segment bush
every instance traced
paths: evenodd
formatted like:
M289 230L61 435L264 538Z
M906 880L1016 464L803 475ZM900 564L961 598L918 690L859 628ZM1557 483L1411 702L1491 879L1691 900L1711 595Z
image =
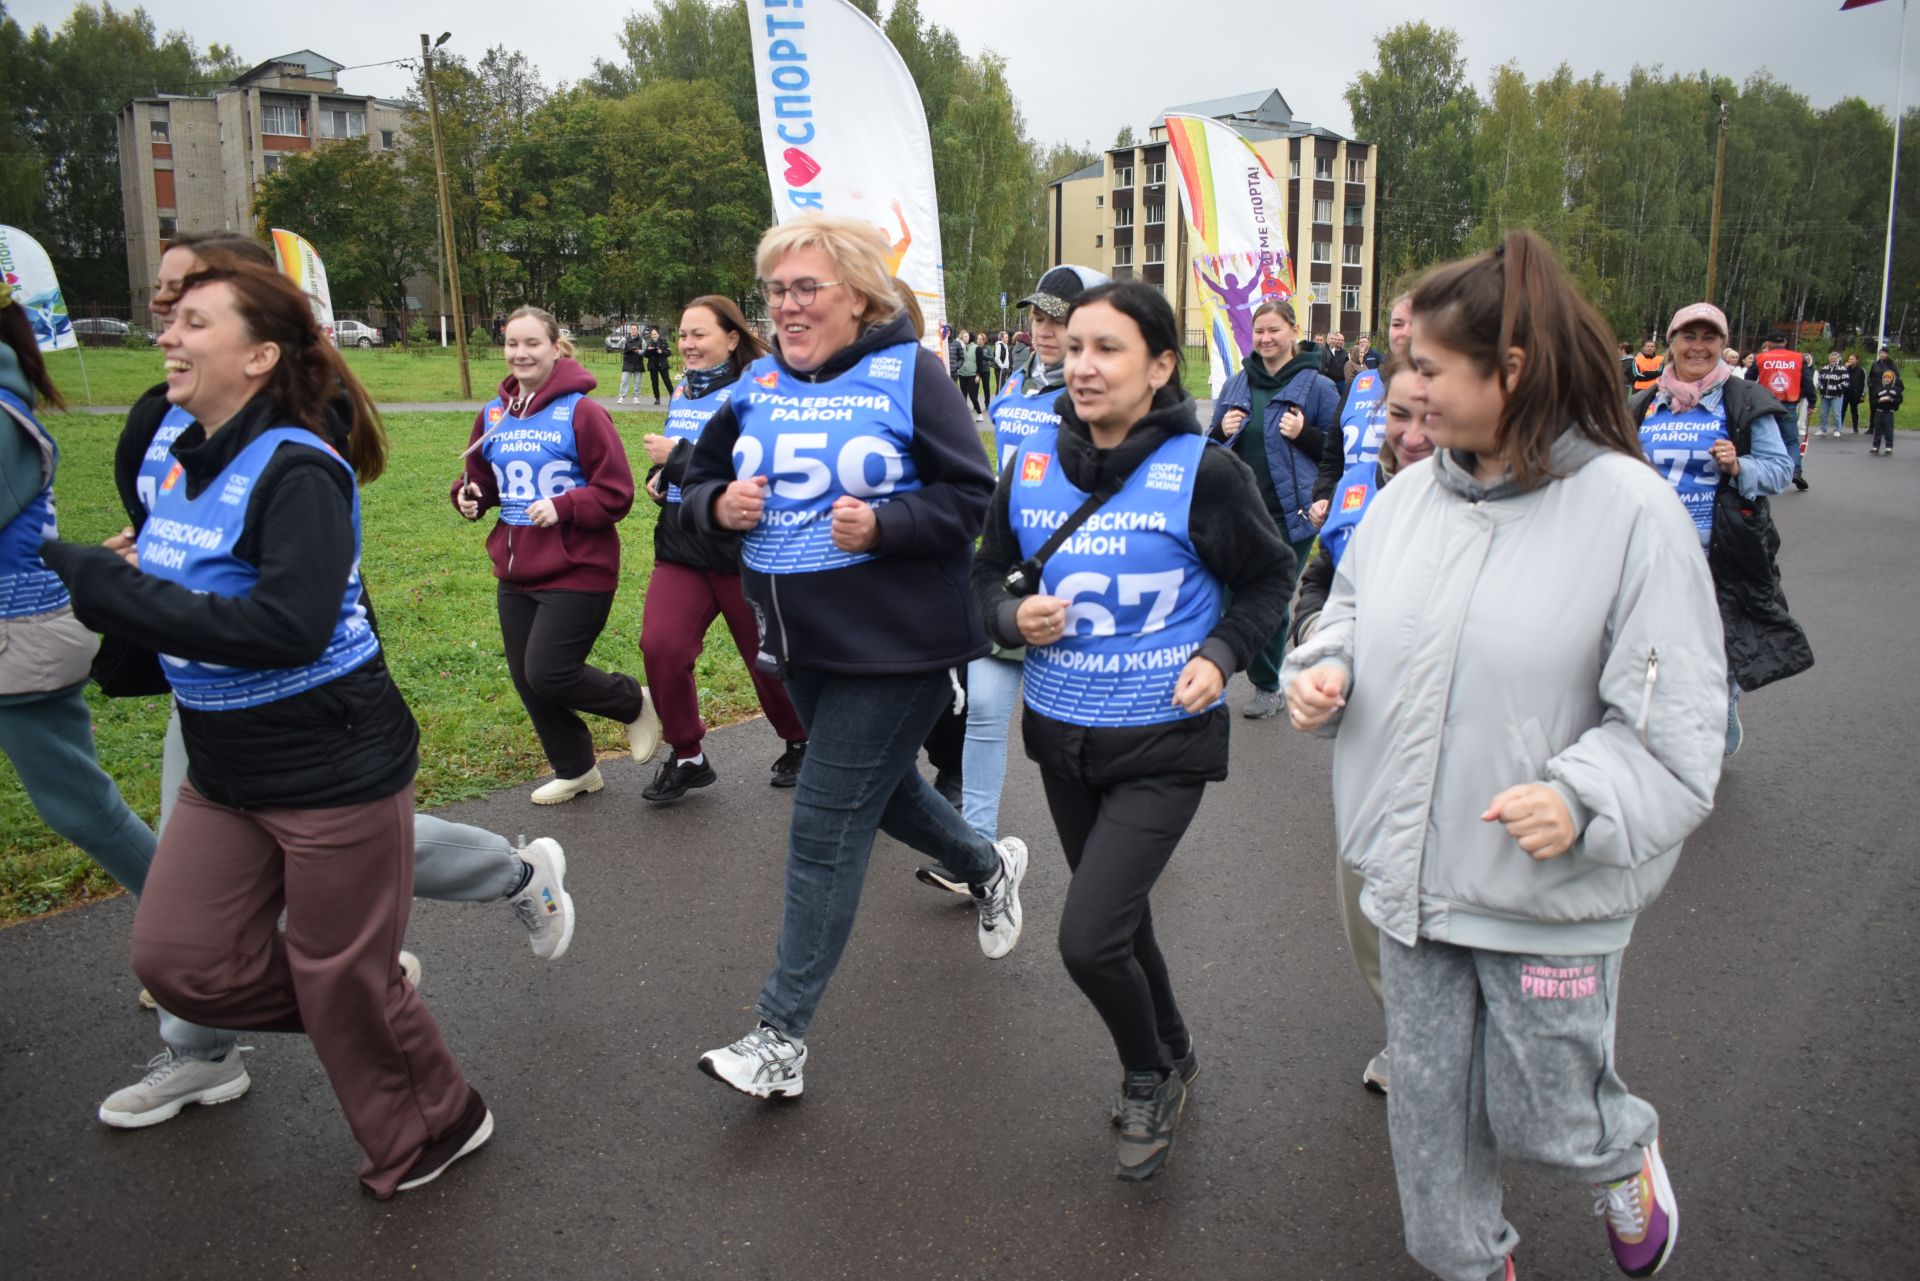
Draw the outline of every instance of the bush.
M424 352L427 348L427 344L429 340L429 331L424 317L416 316L408 326L406 330L406 338L408 345L417 352Z

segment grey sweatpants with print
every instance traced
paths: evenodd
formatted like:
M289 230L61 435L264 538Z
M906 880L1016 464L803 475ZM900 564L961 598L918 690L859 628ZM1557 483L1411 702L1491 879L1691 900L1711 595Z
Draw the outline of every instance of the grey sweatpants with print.
M1527 1162L1582 1184L1610 1182L1637 1172L1659 1129L1654 1107L1630 1093L1614 1070L1614 1034L1621 952L1584 956L1521 955L1460 947L1424 939L1411 948L1381 937L1381 976L1392 1063L1392 1086L1388 1096L1389 1130L1408 1252L1445 1281L1485 1281L1499 1276L1520 1238L1501 1213L1501 1161Z

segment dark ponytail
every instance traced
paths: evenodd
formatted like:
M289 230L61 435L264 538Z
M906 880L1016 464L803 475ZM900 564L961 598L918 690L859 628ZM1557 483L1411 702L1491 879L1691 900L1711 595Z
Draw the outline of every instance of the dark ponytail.
M1513 231L1495 250L1438 267L1422 279L1412 293L1412 307L1426 338L1468 357L1483 374L1498 375L1504 399L1495 439L1517 483L1530 488L1551 477L1550 451L1563 429L1578 430L1599 446L1640 459L1641 446L1620 391L1615 337L1606 322L1574 286L1543 239L1530 231ZM1508 385L1506 353L1516 347L1525 354L1520 377Z

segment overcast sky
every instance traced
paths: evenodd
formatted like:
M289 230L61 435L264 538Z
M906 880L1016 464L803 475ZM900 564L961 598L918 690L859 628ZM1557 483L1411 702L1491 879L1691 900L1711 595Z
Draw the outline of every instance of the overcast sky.
M921 0L922 14L954 31L969 52L991 49L1005 57L1012 86L1035 139L1109 145L1123 124L1140 131L1168 105L1266 88L1279 88L1299 118L1344 132L1351 128L1342 90L1371 60L1374 34L1418 17L1459 31L1474 83L1484 86L1491 69L1512 59L1532 78L1566 61L1581 78L1596 72L1618 80L1637 63L1744 78L1765 67L1822 107L1852 94L1893 109L1902 0L1841 14L1838 0L1737 0L1731 5L1621 3L1617 0L1346 0L1308 5L1222 0ZM453 31L448 47L475 60L493 43L523 50L549 83L584 78L596 57L618 59L620 18L642 4L629 0L468 0L449 5L335 0L306 5L235 5L232 0L146 0L144 7L161 30L182 29L200 45L227 43L252 63L307 47L351 67L417 56L421 27ZM399 96L408 93L410 72L398 66L368 66L341 74L347 91ZM22 25L59 25L74 6L61 0L14 0L7 9Z

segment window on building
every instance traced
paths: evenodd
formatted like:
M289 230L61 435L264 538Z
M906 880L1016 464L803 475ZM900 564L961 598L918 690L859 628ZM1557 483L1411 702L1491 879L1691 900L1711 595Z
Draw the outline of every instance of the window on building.
M1114 185L1116 190L1129 188L1133 186L1134 171L1131 165L1116 168Z
M1095 198L1097 208L1105 206L1105 200L1104 195L1097 194Z
M1357 227L1363 225L1364 213L1364 206L1357 204L1347 204L1344 209L1344 225L1351 227Z
M1301 175L1301 167L1299 159L1295 158L1290 161L1289 170L1289 177L1295 180L1299 179Z
M160 216L157 220L158 239L164 243L169 243L177 236L177 218L173 216Z
M166 119L152 118L150 122L150 138L152 142L165 143L169 142L169 123Z
M1328 156L1316 156L1314 162L1314 175L1316 180L1326 180L1330 181L1333 177L1333 158Z
M365 112L334 108L323 108L319 115L320 137L324 139L343 139L364 138L366 130Z
M1360 287L1356 285L1343 285L1341 289L1341 307L1343 311L1356 312L1360 309Z
M1330 302L1331 283L1326 281L1310 282L1309 295L1312 303L1324 305Z
M1366 162L1364 158L1349 158L1346 167L1346 181L1354 183L1365 183Z
M1314 212L1313 221L1317 224L1330 225L1332 218L1332 202L1328 200L1315 200L1314 205Z
M1132 245L1116 245L1114 249L1114 266L1119 267L1130 267L1132 263Z
M1096 233L1095 238L1095 247L1099 248L1104 246L1104 234L1100 233Z
M268 104L261 107L261 133L281 136L307 136L307 113L305 108L292 105Z
M1132 206L1114 206L1114 223L1116 227L1129 227L1133 225L1134 219L1134 211Z
M1357 243L1349 243L1342 246L1342 262L1344 266L1359 267L1363 265L1363 246Z
M278 172L282 163L282 155L268 153L263 156L262 166L264 174L270 175Z
M1330 264L1332 259L1331 254L1331 242L1325 241L1313 241L1311 247L1311 262L1318 264Z
M391 130L382 130L380 133L380 145L382 150L390 150L394 149L395 143L395 132Z
M1144 246L1144 262L1149 265L1162 264L1165 260L1165 247L1163 243L1150 243Z
M1144 207L1145 222L1149 225L1162 224L1165 220L1165 202L1149 202Z
M1147 165L1147 184L1152 185L1160 185L1165 183L1165 173L1166 167L1164 162L1155 162Z

